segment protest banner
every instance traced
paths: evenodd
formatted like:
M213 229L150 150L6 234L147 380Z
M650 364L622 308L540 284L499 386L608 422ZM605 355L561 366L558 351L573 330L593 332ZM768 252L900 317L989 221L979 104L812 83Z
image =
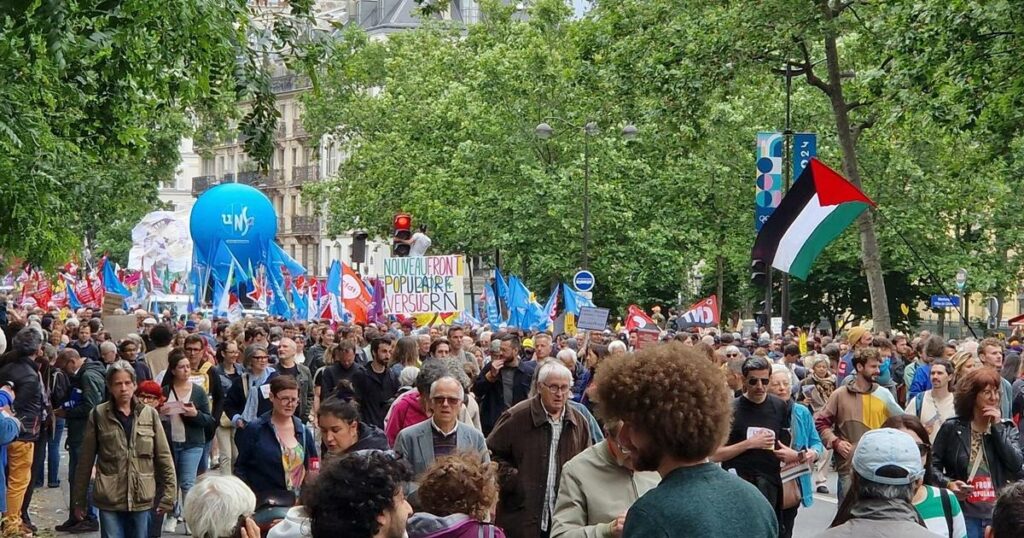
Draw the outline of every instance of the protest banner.
M389 314L446 313L463 311L465 299L463 289L464 272L463 255L447 255L442 256L386 258L384 262L384 313Z
M109 332L113 341L117 342L125 338L130 334L139 332L137 326L137 318L133 315L107 315L103 316L103 327L106 332Z
M115 310L123 308L125 296L111 292L106 292L103 297L102 308L102 317L105 318L114 315Z

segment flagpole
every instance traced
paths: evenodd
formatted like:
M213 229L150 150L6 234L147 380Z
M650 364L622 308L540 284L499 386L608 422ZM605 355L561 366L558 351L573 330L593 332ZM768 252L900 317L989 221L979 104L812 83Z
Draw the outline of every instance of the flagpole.
M784 196L791 187L791 141L793 132L791 126L791 97L792 75L791 67L787 61L785 68L785 87L786 91L785 110L785 122L783 134L784 142L783 170L784 184ZM780 289L780 313L783 323L783 332L790 322L789 274L783 272L781 276Z
M944 295L950 295L942 285L940 280L925 261L918 251L906 238L894 222L885 215L880 209L876 208L876 213L888 222L897 235L908 248L912 254L925 269L934 286ZM977 339L977 335L962 311L960 306L954 305L954 308L959 315L962 321L967 327L973 337Z

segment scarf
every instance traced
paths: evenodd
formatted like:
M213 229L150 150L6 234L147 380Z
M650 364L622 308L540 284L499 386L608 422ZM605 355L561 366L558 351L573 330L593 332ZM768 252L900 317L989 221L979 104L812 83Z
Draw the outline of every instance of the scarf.
M812 382L817 390L818 390L823 400L827 401L835 389L836 387L836 380L835 376L831 374L824 378L820 378L812 373L811 376Z
M241 415L242 420L247 424L251 423L258 418L258 408L260 396L260 387L265 384L270 375L275 371L272 367L268 367L259 377L252 377L248 373L244 379L249 383L249 388L244 409Z

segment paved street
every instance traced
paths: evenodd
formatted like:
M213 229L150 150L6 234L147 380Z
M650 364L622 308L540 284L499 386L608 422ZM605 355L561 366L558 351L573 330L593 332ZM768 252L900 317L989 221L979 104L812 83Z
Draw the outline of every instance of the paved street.
M811 538L826 529L834 518L837 508L836 498L834 494L836 477L835 472L830 472L827 484L832 494L816 494L814 504L809 508L801 508L798 513L795 527L794 538Z

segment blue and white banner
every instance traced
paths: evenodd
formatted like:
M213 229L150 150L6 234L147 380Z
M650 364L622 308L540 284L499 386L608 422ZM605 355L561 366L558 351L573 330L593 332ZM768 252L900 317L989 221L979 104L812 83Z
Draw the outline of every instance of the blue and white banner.
M792 160L792 178L794 183L797 180L808 165L811 159L817 156L817 138L815 133L796 133L793 135Z
M756 172L755 215L755 231L760 232L761 228L781 202L783 183L782 165L783 161L783 134L778 132L759 132L756 136Z

